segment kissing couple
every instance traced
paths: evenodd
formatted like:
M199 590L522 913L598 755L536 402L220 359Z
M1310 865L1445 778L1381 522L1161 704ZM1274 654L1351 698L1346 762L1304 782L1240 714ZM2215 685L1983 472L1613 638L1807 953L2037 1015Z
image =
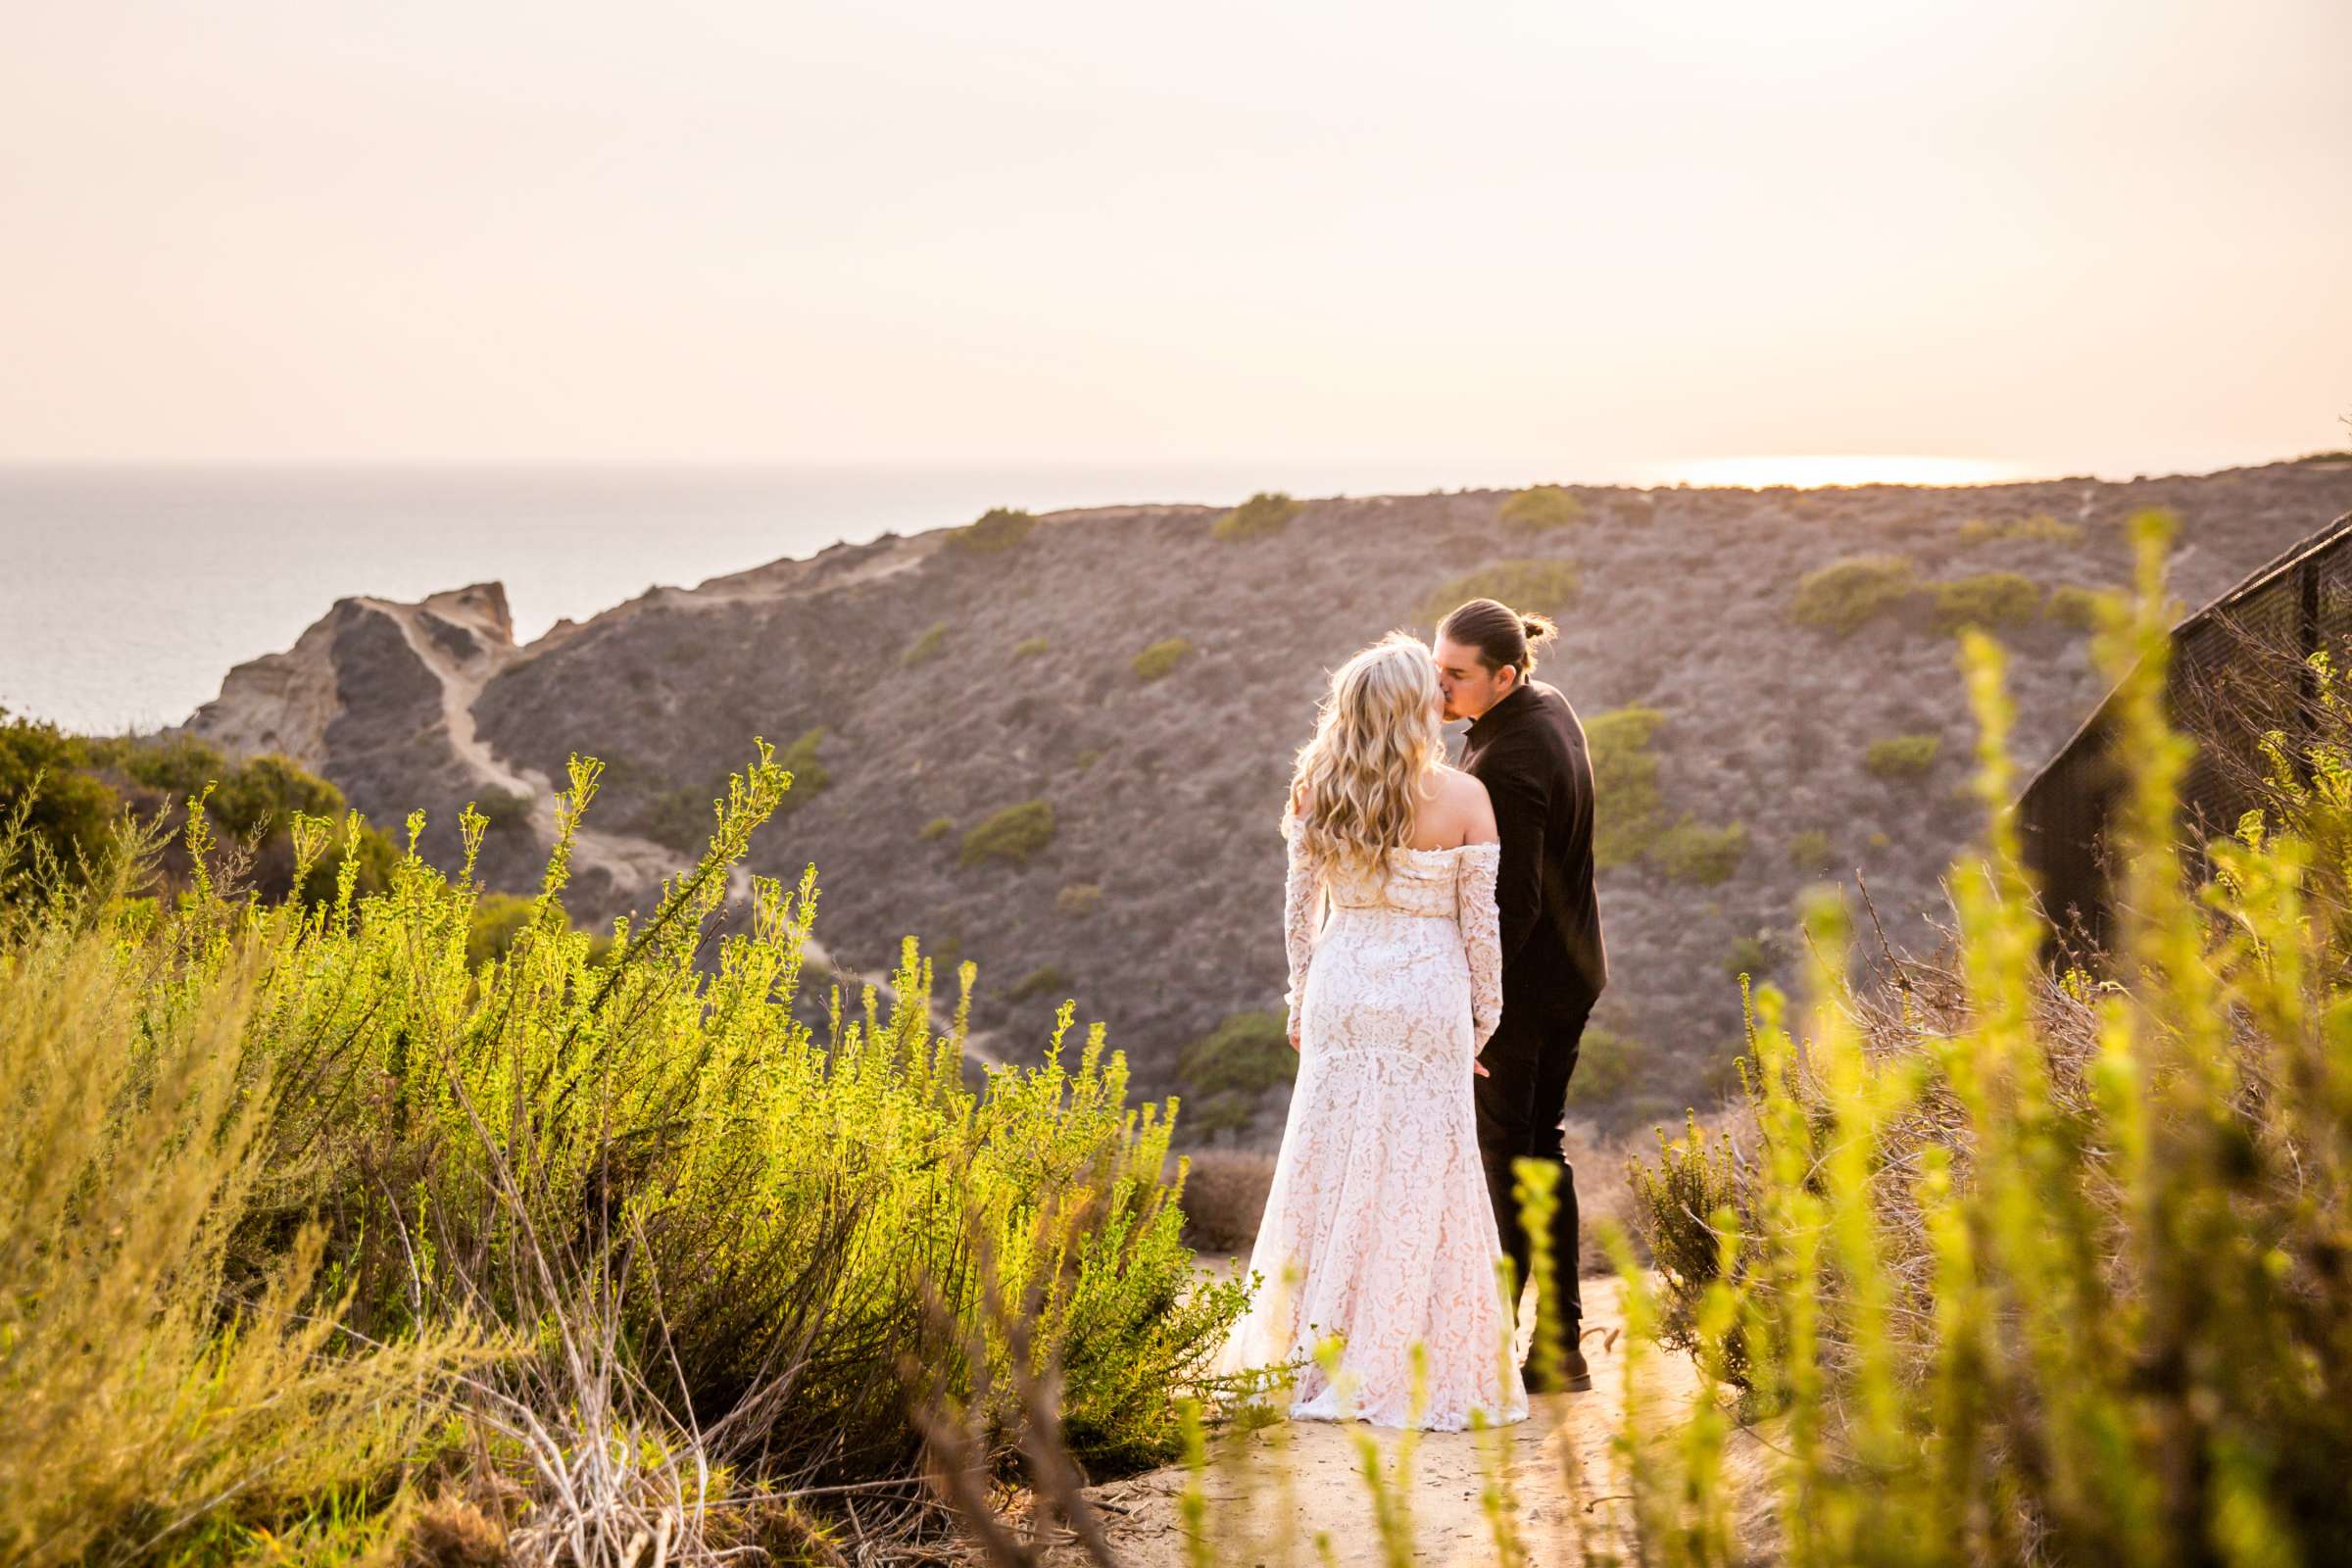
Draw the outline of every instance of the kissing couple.
M1301 1056L1278 1159L1250 1264L1260 1286L1219 1353L1220 1373L1289 1365L1290 1415L1460 1431L1478 1410L1490 1424L1523 1420L1534 1373L1517 1365L1516 1301L1505 1299L1498 1261L1525 1282L1531 1250L1513 1198L1514 1160L1555 1162L1562 1171L1549 1235L1561 1323L1565 1391L1592 1387L1579 1343L1578 1213L1560 1126L1583 1029L1607 976L1592 862L1593 784L1584 730L1566 698L1534 676L1537 649L1556 634L1551 620L1484 598L1460 605L1441 621L1434 648L1398 631L1354 655L1335 671L1312 738L1300 752L1281 823L1289 853L1284 914L1289 1040ZM1444 723L1470 720L1459 764L1448 763ZM1335 1365L1318 1362L1315 1349L1333 1335L1342 1343ZM1414 1347L1427 1357L1416 1412Z

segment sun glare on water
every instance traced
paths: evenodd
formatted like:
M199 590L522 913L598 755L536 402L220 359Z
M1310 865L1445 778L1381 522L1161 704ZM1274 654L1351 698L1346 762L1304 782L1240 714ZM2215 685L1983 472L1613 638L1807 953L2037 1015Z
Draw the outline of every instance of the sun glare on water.
M1802 454L1698 459L1660 465L1643 478L1649 484L1762 488L1772 486L1803 487L1877 484L1942 486L2000 483L2028 476L2020 465L2002 460L1887 454Z

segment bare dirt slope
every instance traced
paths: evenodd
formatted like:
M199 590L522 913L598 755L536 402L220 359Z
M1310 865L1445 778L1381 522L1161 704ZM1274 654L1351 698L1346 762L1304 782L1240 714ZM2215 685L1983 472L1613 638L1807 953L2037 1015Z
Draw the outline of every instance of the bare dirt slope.
M1277 534L1218 540L1209 508L1153 505L1057 514L1002 553L953 548L945 532L844 546L686 589L664 588L516 648L496 583L411 605L343 600L289 652L239 668L191 726L239 747L294 750L386 826L419 806L432 814L424 851L454 860L456 807L497 789L543 797L575 751L609 764L570 906L584 919L643 905L706 828L709 799L760 734L818 764L755 853L755 870L792 877L813 860L824 876L820 929L836 956L865 973L886 972L904 933L983 971L974 1021L1017 1055L1040 1042L1062 996L1108 1022L1147 1092L1177 1089L1177 1051L1234 1012L1270 1006L1282 992L1277 806L1329 666L1393 625L1418 626L1474 572L1541 567L1564 635L1544 670L1592 721L1630 705L1655 710L1657 822L1724 832L1732 854L1720 880L1694 879L1654 854L1603 872L1601 902L1615 979L1594 1027L1626 1043L1612 1074L1589 1054L1584 1110L1616 1127L1673 1115L1718 1083L1740 1029L1734 967L1785 978L1795 967L1791 900L1806 881L1863 871L1898 945L1932 944L1938 875L1976 826L1963 791L1972 732L1948 636L1924 593L1844 637L1789 618L1800 577L1857 554L1903 556L1926 582L2014 571L2039 591L2126 579L2125 518L2159 504L2182 516L2173 581L2192 605L2352 506L2352 466L2310 463L2118 484L2080 479L1964 489L1712 490L1575 487L1585 519L1541 533L1503 524L1504 492L1313 500ZM2038 615L2009 629L2019 746L2030 765L2052 751L2102 693L2080 627ZM1052 808L1052 840L1024 860L965 858L961 835L996 810L1035 801ZM551 817L539 803L495 829L482 867L492 885L533 886ZM1892 774L1866 765L1874 741L1933 738L1925 766ZM1188 646L1158 679L1134 666L1138 653L1170 638Z

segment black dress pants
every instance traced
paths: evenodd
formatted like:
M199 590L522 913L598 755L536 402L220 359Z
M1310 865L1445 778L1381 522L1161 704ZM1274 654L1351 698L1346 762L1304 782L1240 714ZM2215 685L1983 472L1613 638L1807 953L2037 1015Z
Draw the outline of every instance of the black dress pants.
M1558 1164L1562 1171L1550 1229L1564 1342L1572 1347L1581 1318L1579 1219L1573 1170L1564 1154L1562 1129L1568 1085L1576 1063L1582 1035L1595 999L1585 998L1546 1016L1506 1005L1497 1029L1478 1058L1490 1075L1473 1079L1479 1147L1501 1243L1522 1284L1529 1276L1530 1248L1514 1194L1513 1160L1526 1157Z

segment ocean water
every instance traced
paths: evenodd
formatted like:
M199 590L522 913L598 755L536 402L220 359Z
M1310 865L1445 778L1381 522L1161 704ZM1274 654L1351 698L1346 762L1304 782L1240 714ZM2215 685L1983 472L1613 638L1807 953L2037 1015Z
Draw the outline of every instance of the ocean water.
M847 541L963 523L993 505L1051 508L1161 500L1231 504L1261 488L1306 495L1396 493L1542 480L1543 464L1376 463L1007 469L722 469L0 468L0 708L91 734L176 724L216 694L232 664L287 647L338 598L357 593L405 600L487 579L505 583L519 641L529 642L562 617L584 618L659 584L685 585Z

